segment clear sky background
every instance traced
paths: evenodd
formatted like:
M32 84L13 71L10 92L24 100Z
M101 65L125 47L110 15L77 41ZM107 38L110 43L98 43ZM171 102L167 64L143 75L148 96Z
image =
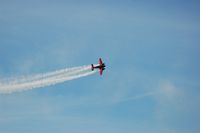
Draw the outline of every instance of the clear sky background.
M90 76L56 85L17 93L7 94L0 94L0 133L33 133L37 132L60 133L178 133L200 133L200 69L200 14L200 2L197 0L154 0L150 1L140 0L99 0L94 1L90 0L65 0L49 0L19 0L15 1L7 0L0 0L0 79L19 76L52 71L68 67L87 65L93 63L97 63L99 57L102 57L108 67L101 78L98 74Z

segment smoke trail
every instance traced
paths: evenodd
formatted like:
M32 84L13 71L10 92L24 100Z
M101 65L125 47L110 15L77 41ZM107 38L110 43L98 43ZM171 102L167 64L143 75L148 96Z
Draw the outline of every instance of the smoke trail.
M36 88L53 85L59 83L65 82L66 81L75 79L87 76L92 74L96 72L97 71L91 71L91 66L81 66L83 67L65 68L67 69L57 70L57 71L40 74L33 75L26 77L17 78L4 80L4 82L0 83L0 93L10 93L18 91L28 90L31 89Z

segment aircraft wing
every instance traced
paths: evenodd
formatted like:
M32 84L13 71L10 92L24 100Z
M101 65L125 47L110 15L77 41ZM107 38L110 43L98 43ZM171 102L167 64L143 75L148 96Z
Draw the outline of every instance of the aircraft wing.
M103 69L100 69L100 75L102 75L103 71Z
M99 58L99 64L102 65L103 63L101 58Z

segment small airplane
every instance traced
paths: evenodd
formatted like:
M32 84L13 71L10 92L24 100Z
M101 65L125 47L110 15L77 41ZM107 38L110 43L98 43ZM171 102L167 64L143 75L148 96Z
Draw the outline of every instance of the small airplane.
M95 66L92 64L91 65L91 70L93 71L95 69L99 69L100 71L100 75L102 75L103 71L104 69L105 71L105 65L102 60L103 59L99 58L99 64Z

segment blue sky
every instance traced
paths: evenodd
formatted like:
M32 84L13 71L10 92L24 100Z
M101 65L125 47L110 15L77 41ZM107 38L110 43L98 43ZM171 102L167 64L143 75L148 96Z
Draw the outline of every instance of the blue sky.
M199 60L200 54L200 37L200 18L199 14L200 10L200 2L193 0L176 0L162 1L126 0L122 1L118 0L113 0L94 1L90 0L80 1L54 1L36 0L32 1L18 0L20 1L0 0L0 79L51 71L63 68L90 64L96 63L99 57L102 57L106 63L107 68L102 78L98 74L67 82L53 86L17 93L7 94L0 94L0 132L9 133L61 132L86 133L125 133L144 133L148 132L161 133L198 133L200 130L200 107L199 105L200 99L199 95L200 91L200 64Z

